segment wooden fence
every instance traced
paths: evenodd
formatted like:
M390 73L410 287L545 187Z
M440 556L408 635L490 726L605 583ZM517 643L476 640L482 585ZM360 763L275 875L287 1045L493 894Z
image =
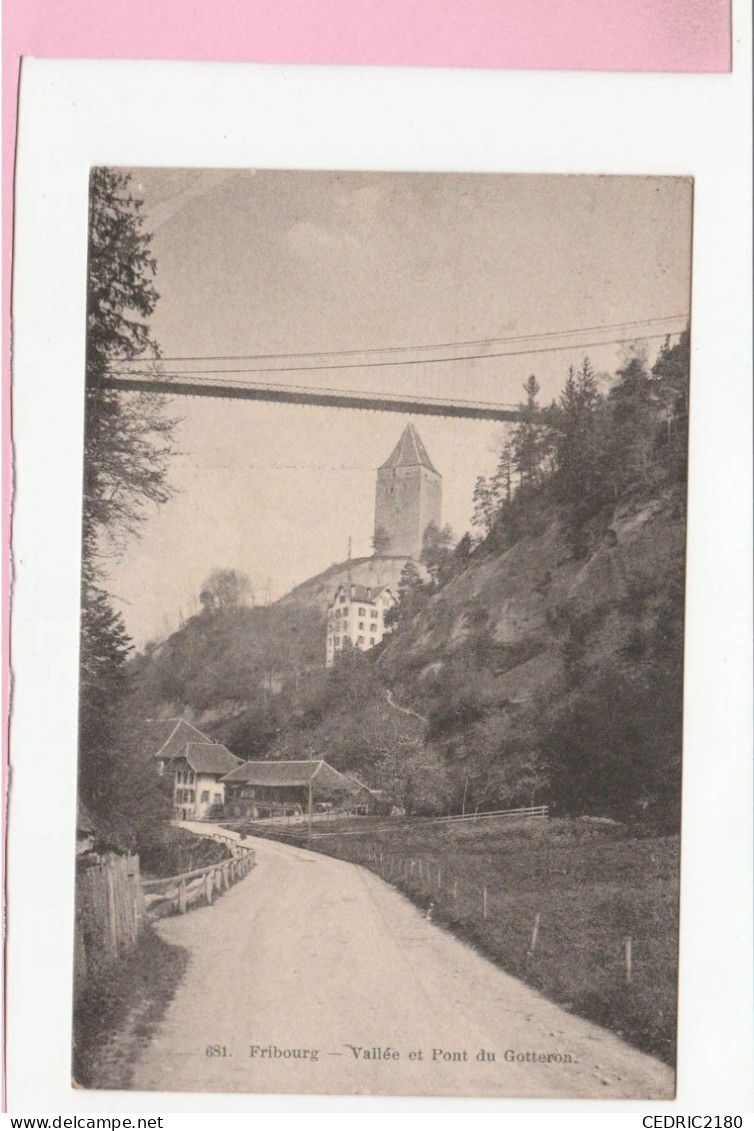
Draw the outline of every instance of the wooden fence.
M255 854L253 849L228 838L222 838L228 840L234 856L218 863L177 876L142 882L144 904L150 917L160 917L176 913L184 913L192 906L199 903L212 904L216 895L225 891L248 873L255 863Z
M430 818L425 818L424 823L432 822L433 823L477 821L500 817L521 818L535 818L546 819L549 814L549 807L545 805L533 806L485 812L478 812Z
M408 817L388 819L379 824L372 822L365 824L365 828L340 829L331 831L316 829L309 839L313 840L324 837L372 835L385 831L396 829L404 830L411 827L418 828L436 824L453 824L459 822L474 822L495 819L501 820L536 819L547 819L549 815L549 805L534 806L503 810L478 812L436 817ZM263 834L262 826L258 829ZM266 827L271 828L271 823Z
M139 871L139 856L106 855L88 856L79 863L76 878L75 987L77 1000L89 976L103 970L134 944L144 924L145 906Z

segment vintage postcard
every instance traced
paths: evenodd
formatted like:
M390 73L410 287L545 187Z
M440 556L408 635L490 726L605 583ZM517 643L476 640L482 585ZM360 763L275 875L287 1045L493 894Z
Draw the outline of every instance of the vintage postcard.
M670 1100L675 1090L692 200L690 178L93 167L89 192L73 1077L80 1088L154 1091Z

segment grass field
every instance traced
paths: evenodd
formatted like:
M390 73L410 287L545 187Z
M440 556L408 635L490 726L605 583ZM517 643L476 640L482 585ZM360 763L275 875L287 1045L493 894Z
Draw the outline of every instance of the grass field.
M324 835L320 828L307 847L367 866L395 885L436 920L514 974L571 1011L611 1029L636 1046L673 1065L675 1058L679 852L678 836L656 835L635 828L581 819L439 823L361 819Z

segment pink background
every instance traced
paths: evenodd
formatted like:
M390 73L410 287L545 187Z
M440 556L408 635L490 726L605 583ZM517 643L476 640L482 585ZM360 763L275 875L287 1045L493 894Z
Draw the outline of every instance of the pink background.
M13 184L17 94L20 60L25 55L70 58L145 58L258 62L666 72L726 72L731 64L729 0L182 0L5 0L3 15L3 122L2 405L3 666L2 673L3 733L7 735L10 554L11 453L10 440L10 304L13 218ZM5 810L6 765L3 758L3 817Z

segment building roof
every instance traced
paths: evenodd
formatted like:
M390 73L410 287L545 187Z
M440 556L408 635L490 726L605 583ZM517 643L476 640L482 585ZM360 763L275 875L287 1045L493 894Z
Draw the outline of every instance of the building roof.
M148 719L141 725L140 745L143 752L161 760L168 760L180 753L188 742L197 743L212 744L213 740L182 718L175 717L164 719Z
M383 594L387 593L394 600L392 592L387 586L371 587L353 584L350 587L343 583L341 583L336 590L333 599L330 604L334 604L341 590L343 590L350 601L372 604Z
M205 743L189 742L174 758L181 757L185 758L189 766L197 773L225 775L238 766L241 761L224 746L216 743Z
M355 794L362 792L364 788L352 778L340 773L323 760L250 761L239 766L226 775L223 781L229 784L242 784L264 786L308 786L311 779L314 787L320 790L337 791Z
M422 466L438 474L429 457L425 447L413 423L408 423L391 456L380 466L380 470L391 468L414 466Z

